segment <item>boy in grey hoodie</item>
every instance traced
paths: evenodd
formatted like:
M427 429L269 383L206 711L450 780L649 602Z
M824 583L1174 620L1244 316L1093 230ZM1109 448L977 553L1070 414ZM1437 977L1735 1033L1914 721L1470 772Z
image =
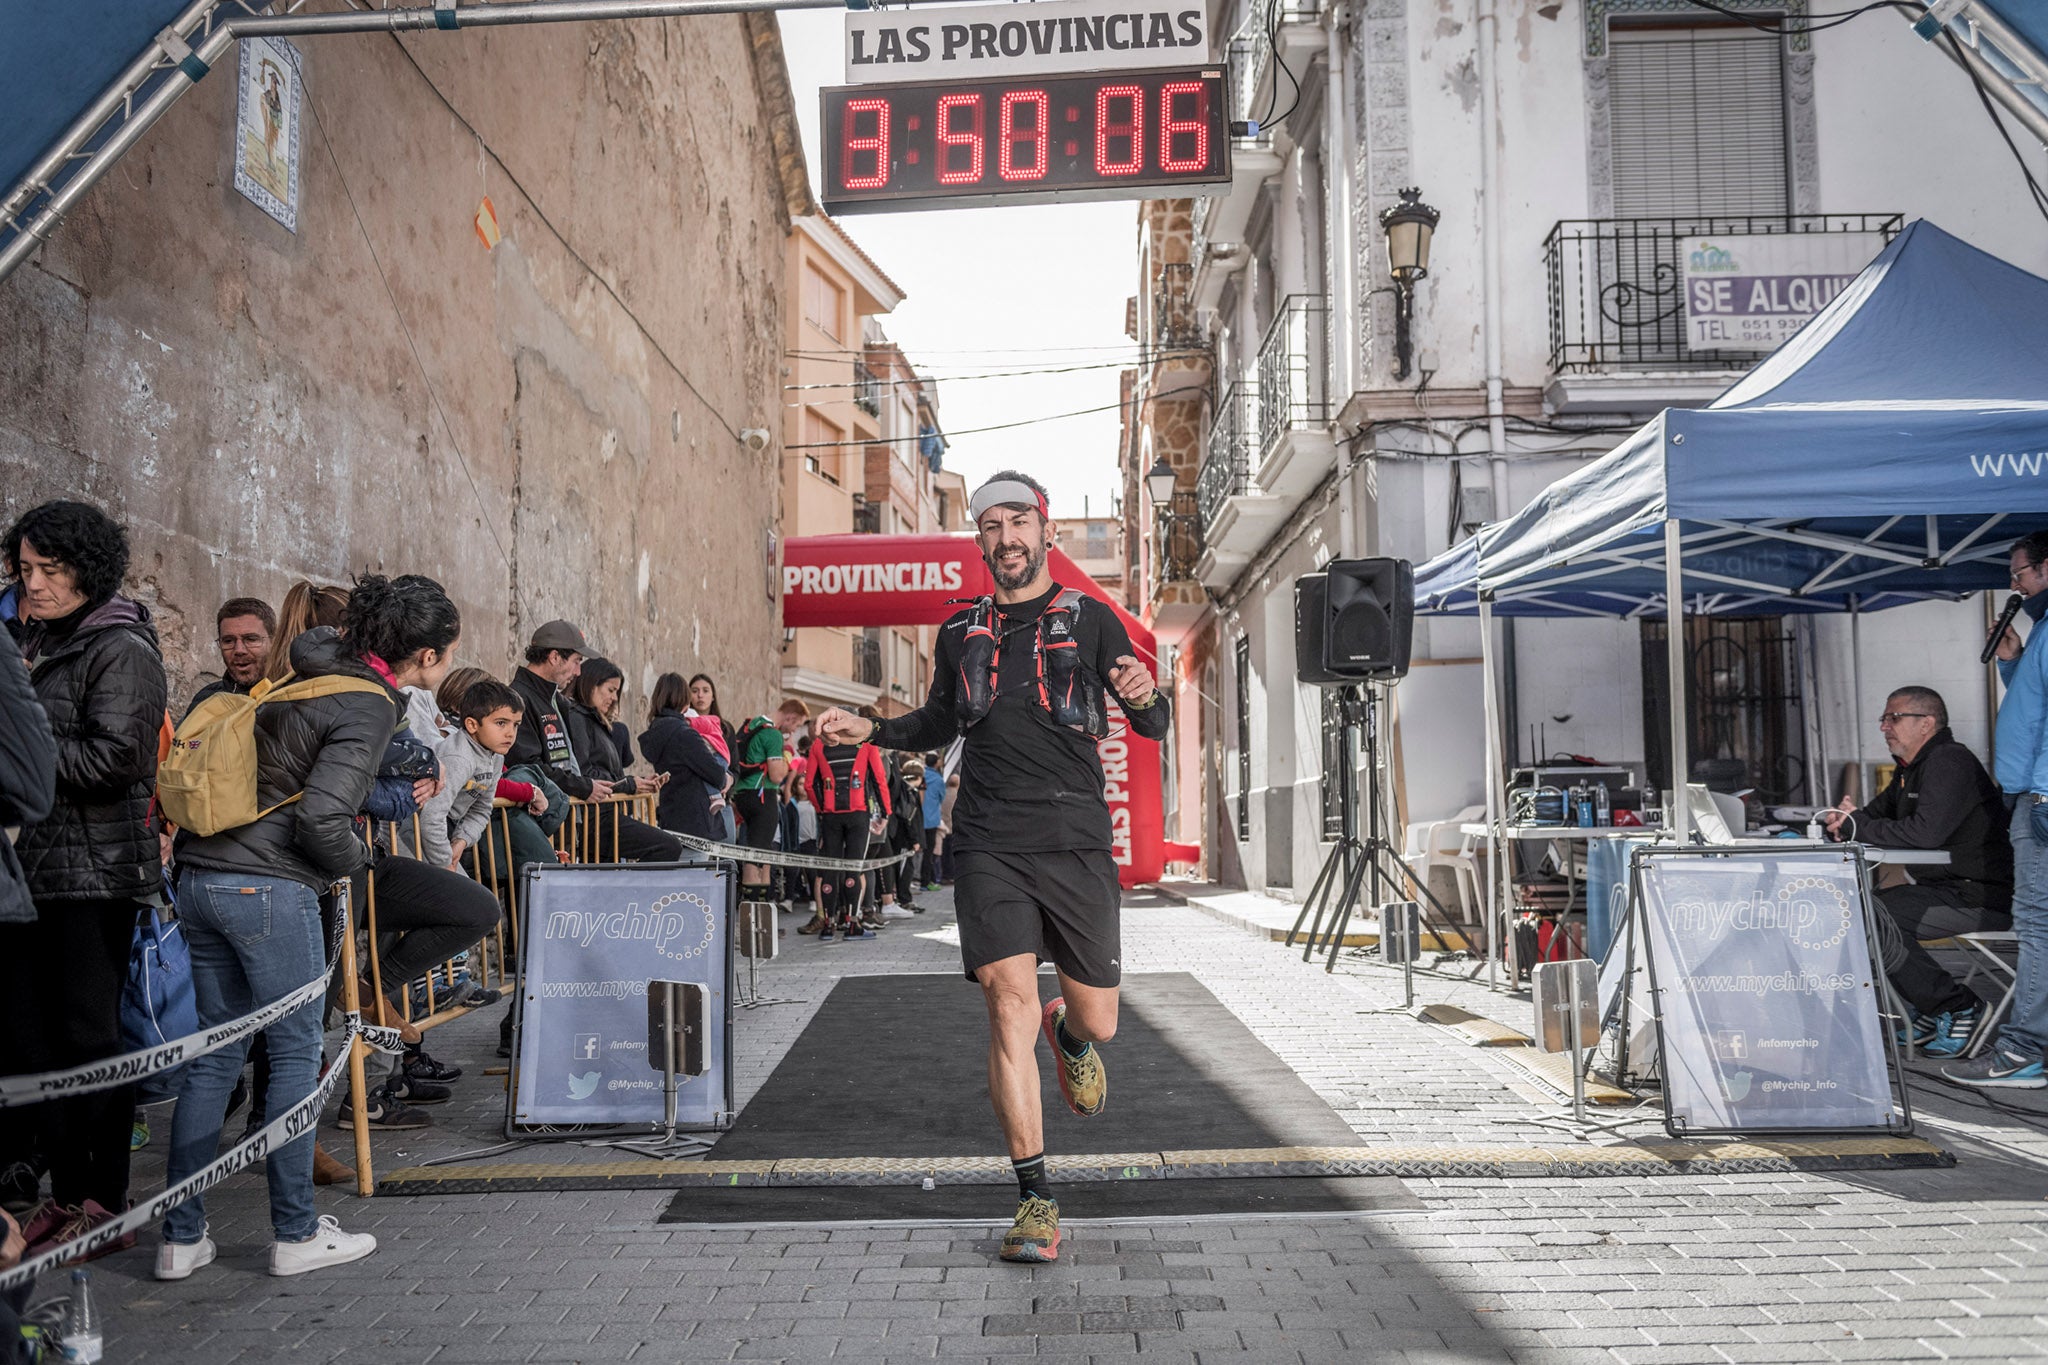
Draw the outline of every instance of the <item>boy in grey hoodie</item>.
M461 725L442 739L437 751L443 769L441 790L421 808L423 855L429 865L456 868L464 852L476 846L488 823L505 756L516 738L524 706L511 687L493 679L481 679L466 691L452 719Z

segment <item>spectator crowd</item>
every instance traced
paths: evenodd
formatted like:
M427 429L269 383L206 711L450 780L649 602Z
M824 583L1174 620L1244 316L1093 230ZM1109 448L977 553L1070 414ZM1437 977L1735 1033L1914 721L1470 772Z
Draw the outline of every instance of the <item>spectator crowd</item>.
M73 1068L125 1052L121 1018L138 936L174 922L188 947L198 1027L234 1021L328 974L346 895L357 927L374 884L376 979L358 983L367 1021L396 1029L405 1047L372 1086L364 1113L371 1129L422 1128L463 1072L428 1053L417 1018L430 988L433 1021L499 1003L468 959L510 912L515 873L580 846L596 861L674 862L702 855L678 836L852 860L896 856L879 869L845 875L742 860L741 897L762 913L812 911L799 933L858 941L922 910L916 893L949 880L945 839L958 779L943 776L941 758L819 743L801 699L733 723L710 675L660 674L636 738L625 718L624 675L568 620L534 629L510 678L455 664L464 636L460 611L438 582L420 575L364 575L346 586L297 582L278 603L233 596L215 614L220 673L181 705L173 697L150 608L121 591L131 560L128 530L92 504L59 499L24 512L0 540L8 580L0 605L12 645L0 653L0 953L0 1077ZM130 1154L149 1143L154 1101L176 1099L167 1134L167 1180L174 1184L215 1161L229 1120L246 1108L244 1139L301 1103L347 1052L326 1044L339 993L331 982L325 1007L316 999L248 1037L136 1085L0 1109L0 1268L91 1232L131 1207ZM315 1212L312 1187L355 1177L308 1132L268 1152L272 1275L296 1275L368 1256L376 1240ZM177 825L176 764L221 759L232 734L251 736L254 818ZM202 1196L166 1214L154 1273L182 1280L215 1260ZM12 1340L23 1291L0 1305L0 1342ZM501 1056L510 1054L510 1009L501 1024ZM345 1100L335 1122L351 1129L357 1113Z

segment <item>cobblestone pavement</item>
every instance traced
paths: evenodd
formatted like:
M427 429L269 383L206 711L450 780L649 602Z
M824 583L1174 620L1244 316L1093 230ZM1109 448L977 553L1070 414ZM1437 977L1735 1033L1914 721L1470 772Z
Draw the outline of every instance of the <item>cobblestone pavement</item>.
M1703 1362L2035 1358L2048 1350L2048 1104L2013 1114L1924 1082L1913 1093L1923 1132L1964 1157L1955 1170L1590 1180L1408 1180L1426 1212L1088 1222L1073 1195L1061 1261L1027 1269L993 1261L1008 1199L982 1225L658 1226L668 1194L650 1191L363 1199L323 1189L320 1210L380 1237L377 1254L351 1266L282 1281L263 1274L268 1226L260 1177L237 1177L208 1203L221 1262L178 1285L148 1278L154 1240L97 1265L112 1362L502 1362L1053 1358L1072 1361ZM1361 1012L1400 1003L1399 974L1347 956L1333 975L1194 907L1134 896L1125 911L1128 970L1192 972L1368 1141L1475 1144L1562 1141L1527 1121L1559 1105L1508 1063L1402 1014ZM944 892L872 943L820 945L791 933L761 978L763 992L804 1002L741 1013L737 1023L738 1098L756 1091L840 974L957 970L956 942ZM380 1169L488 1145L503 1125L502 1081L481 1075L495 1041L496 1009L435 1031L430 1049L469 1069L433 1131L377 1135ZM1425 976L1417 993L1526 1028L1528 999ZM138 1158L138 1190L160 1178L162 1138ZM997 1150L993 1124L961 1136L962 1153ZM913 1021L878 1021L869 1047ZM348 1135L326 1128L329 1149L345 1154Z

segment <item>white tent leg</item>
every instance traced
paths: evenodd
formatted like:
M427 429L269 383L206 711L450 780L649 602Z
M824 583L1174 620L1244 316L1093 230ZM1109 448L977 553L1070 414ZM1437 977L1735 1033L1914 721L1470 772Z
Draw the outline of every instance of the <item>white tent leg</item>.
M1482 592L1478 604L1481 639L1482 689L1485 726L1486 799L1488 832L1489 886L1486 898L1488 989L1497 986L1496 961L1507 962L1506 954L1512 950L1511 899L1507 893L1510 873L1506 862L1509 847L1504 830L1503 772L1499 709L1492 653L1493 624L1489 598ZM1510 971L1509 984L1515 979Z
M1852 796L1858 804L1867 804L1870 798L1863 786L1864 762L1864 739L1862 703L1862 652L1860 642L1861 594L1852 594L1849 599L1849 614L1851 642L1851 690L1852 738L1848 751L1853 773L1853 790L1845 790L1845 795Z
M1673 786L1669 808L1669 824L1679 842L1687 842L1691 828L1686 782L1689 766L1686 703L1687 650L1685 641L1682 566L1683 549L1680 521L1668 518L1664 524L1667 618L1667 660L1669 677L1670 769Z

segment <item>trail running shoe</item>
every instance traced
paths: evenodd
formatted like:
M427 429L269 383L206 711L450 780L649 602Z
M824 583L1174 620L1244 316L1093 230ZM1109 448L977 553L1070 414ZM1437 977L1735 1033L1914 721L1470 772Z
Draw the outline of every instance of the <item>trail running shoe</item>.
M1087 1117L1099 1114L1105 1106L1107 1090L1106 1071L1093 1042L1089 1043L1079 1057L1068 1055L1058 1042L1058 1028L1065 1015L1064 997L1055 997L1045 1008L1042 1020L1042 1031L1058 1065L1060 1090L1067 1105L1077 1115Z
M131 1152L147 1147L151 1139L151 1131L148 1124L138 1117L131 1125L130 1148Z
M2048 1089L2048 1072L2040 1057L2024 1057L2008 1052L2002 1047L1993 1047L1977 1058L1942 1068L1942 1075L1951 1081L1977 1087L2025 1089Z
M1951 1012L1944 1011L1934 1016L1929 1038L1915 1041L1921 1050L1929 1056L1958 1056L1967 1049L1976 1030L1979 1012L1975 1006Z
M1021 1201L1011 1229L1003 1238L999 1255L1005 1261L1024 1263L1043 1263L1057 1260L1060 1237L1058 1204L1053 1200L1036 1196L1027 1196Z

